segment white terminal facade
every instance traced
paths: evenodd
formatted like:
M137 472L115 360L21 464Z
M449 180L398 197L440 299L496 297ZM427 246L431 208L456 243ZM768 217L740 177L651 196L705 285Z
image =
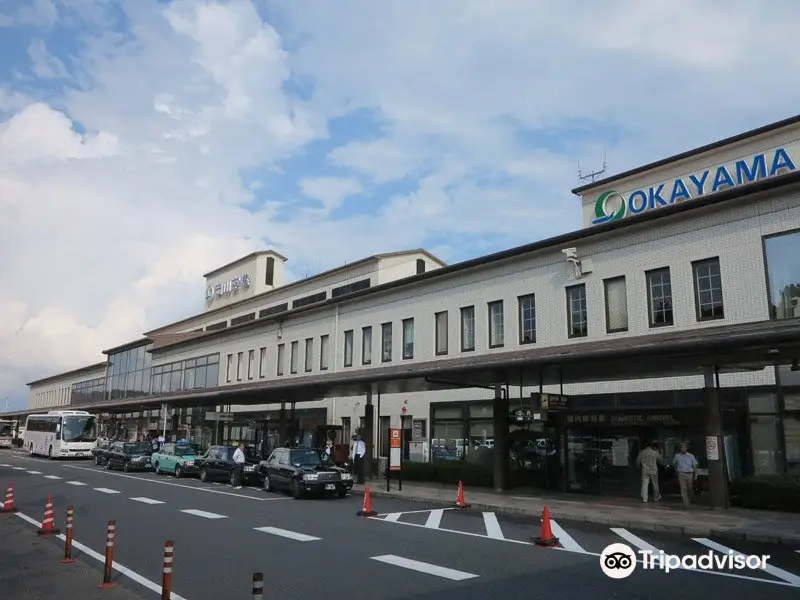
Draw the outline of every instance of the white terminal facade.
M374 406L373 455L388 455L388 427L405 429L407 460L485 460L495 441L495 383L472 388L461 367L512 357L522 361L557 348L562 355L600 345L667 340L712 329L743 326L798 327L800 306L800 117L771 125L574 190L581 199L584 227L579 231L449 267L424 249L381 254L289 284L284 279L285 256L273 251L258 252L207 273L200 313L144 334L143 338L106 351L104 362L30 383L30 412L61 406L116 414L112 427L129 437L162 432L166 418L168 432L207 443L246 440L267 449L290 438L316 445L333 428L344 441L364 422L367 404ZM622 495L631 485L632 458L642 445L655 438L671 456L677 441L687 440L703 464L706 438L704 389L708 387L708 370L639 379L635 368L623 379L533 381L530 373L502 382L510 412L511 450L533 484ZM720 373L723 448L730 478L753 473L800 471L800 378L795 357L776 351L774 365L728 368ZM557 426L527 422L536 391L567 396L569 407ZM423 378L428 386L404 384L405 372L443 369L460 364L459 388L448 376ZM536 475L551 460L557 462L558 478ZM372 376L388 385L362 391L356 389ZM591 462L605 464L598 484ZM643 372L659 367L640 358ZM336 394L315 395L325 389L342 390ZM525 447L534 447L531 458L524 458Z

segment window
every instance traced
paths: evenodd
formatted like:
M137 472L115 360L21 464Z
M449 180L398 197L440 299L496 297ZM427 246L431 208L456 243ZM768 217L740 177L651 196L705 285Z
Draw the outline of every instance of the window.
M305 372L311 372L313 368L313 338L307 338L305 341Z
M227 354L226 377L226 382L230 382L232 381L234 366L234 354Z
M627 290L625 276L616 277L604 280L605 303L606 319L606 328L608 333L622 332L628 330Z
M414 358L414 322L413 318L409 318L402 321L402 358L405 360Z
M280 343L277 347L277 362L276 375L280 376L284 375L285 351L285 345Z
M696 312L698 321L724 318L724 306L721 280L720 263L718 258L693 262L693 272Z
M285 312L289 310L288 303L284 303L260 310L258 314L258 318L260 319Z
M349 330L344 332L344 362L343 360L344 367L348 367L352 366L353 362L353 345L354 341L353 336L353 330Z
M368 278L366 279L343 285L332 289L331 292L331 298L335 298L344 295L367 289L369 289L372 281Z
M237 381L241 381L243 379L244 369L244 352L237 352Z
M673 324L673 314L670 273L669 268L662 268L656 270L648 271L646 275L648 290L649 320L651 327L665 326Z
M316 303L325 301L327 297L327 292L320 292L301 298L292 301L292 308L295 309L310 305Z
M247 314L238 316L239 317L232 318L230 323L231 327L238 325L255 320L255 316L256 316L255 312Z
M448 312L446 311L435 313L435 351L436 355L446 355L448 352Z
M536 313L535 294L520 296L518 300L519 320L520 333L519 334L520 344L534 343L536 340Z
M260 350L259 374L259 378L263 378L266 377L266 369L267 351L266 347L262 347Z
M475 313L474 306L468 306L460 309L461 323L461 351L463 352L475 350Z
M800 253L800 231L772 236L764 239L764 249L769 290L770 316L774 319L780 319L800 317L800 261L796 260Z
M362 328L362 364L367 365L371 364L372 344L372 326Z
M583 337L588 336L588 319L587 308L586 289L584 283L566 288L568 323L568 338Z
M424 259L417 259L416 262L416 274L421 274L425 273L426 269L426 264Z
M267 257L266 264L265 285L270 286L274 286L274 273L275 259L272 257Z
M329 359L329 335L324 335L320 337L320 370L324 371L328 369Z
M382 338L381 345L381 361L384 363L391 362L392 358L393 331L391 322L387 323L383 323L381 327Z
M255 350L250 350L248 354L248 371L247 376L248 380L252 380L254 378L256 365L255 364Z
M299 352L299 341L292 341L290 347L290 374L296 374L298 370Z
M504 311L503 300L488 303L489 331L489 348L495 348L504 346Z

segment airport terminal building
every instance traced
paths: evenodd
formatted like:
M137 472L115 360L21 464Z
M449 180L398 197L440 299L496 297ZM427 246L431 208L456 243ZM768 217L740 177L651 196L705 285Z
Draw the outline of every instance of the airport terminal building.
M678 442L687 440L713 484L750 474L800 472L800 131L800 115L578 188L583 214L583 229L450 266L423 249L380 254L296 282L284 282L285 257L273 250L258 252L206 273L201 312L144 334L142 338L104 351L105 361L31 382L28 413L66 407L104 414L109 431L133 438L162 431L206 443L245 440L265 450L293 439L302 444L319 444L331 434L345 441L360 427L373 457L388 455L388 428L403 429L407 461L477 460L494 466L496 488L524 482L561 490L620 495L639 492L635 458L642 445L656 439L669 458Z

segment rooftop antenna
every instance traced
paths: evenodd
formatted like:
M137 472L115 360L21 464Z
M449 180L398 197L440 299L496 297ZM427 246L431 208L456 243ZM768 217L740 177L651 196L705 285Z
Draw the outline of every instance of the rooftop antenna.
M601 170L594 171L584 174L582 170L580 165L580 161L578 161L578 180L582 182L590 181L590 182L594 183L597 179L599 177L606 173L607 169L607 165L606 154L605 149L603 155L604 156Z

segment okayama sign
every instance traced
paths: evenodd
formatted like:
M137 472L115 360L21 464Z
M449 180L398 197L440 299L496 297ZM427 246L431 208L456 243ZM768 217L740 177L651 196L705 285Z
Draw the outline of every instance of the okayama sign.
M207 288L206 301L211 302L216 298L220 298L231 295L241 289L249 288L251 282L248 274L243 274L243 275L235 277L230 280Z
M598 225L684 201L691 200L705 195L798 170L791 156L795 155L795 161L800 153L800 142L790 147L781 147L717 166L706 170L626 193L609 190L600 194L595 202L592 225Z

